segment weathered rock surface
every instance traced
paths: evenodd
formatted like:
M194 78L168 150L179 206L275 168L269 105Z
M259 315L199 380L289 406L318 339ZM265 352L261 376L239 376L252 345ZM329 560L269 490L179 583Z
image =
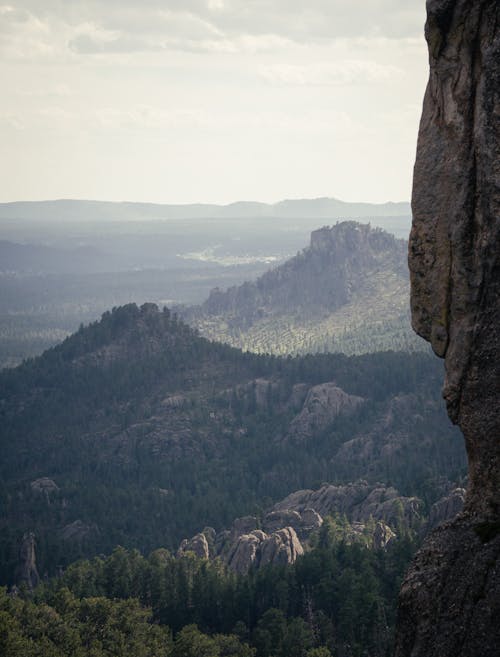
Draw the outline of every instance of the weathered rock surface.
M431 507L426 527L426 531L430 531L443 523L453 519L462 511L464 504L466 491L462 488L456 488L449 493L449 494L435 502Z
M273 507L273 512L292 511L302 513L311 508L321 516L340 514L345 514L350 522L367 522L370 518L381 521L390 526L396 527L401 521L409 527L415 527L421 520L421 512L422 502L418 498L401 496L395 488L381 485L371 485L364 481L360 481L348 484L336 486L332 485L325 485L317 490L303 490L297 491L288 496Z
M177 552L179 557L188 552L194 552L198 557L207 559L219 558L229 569L238 574L245 574L252 568L256 568L269 564L293 564L308 546L312 534L321 528L324 515L345 515L346 521L342 523L342 540L350 542L360 541L366 546L375 549L384 549L396 536L395 530L402 524L408 527L418 527L421 522L420 511L422 503L419 499L400 496L396 489L379 485L369 485L365 480L342 486L325 485L318 490L306 490L296 491L270 509L262 519L262 528L254 515L237 518L229 529L217 533L210 526L192 538L183 540Z
M289 407L297 411L301 409L305 401L307 394L309 390L309 386L304 383L298 383L293 386L291 395L290 396L288 402Z
M207 559L209 558L210 554L208 542L206 537L203 533L199 533L189 540L185 539L180 544L177 554L177 557L192 551L198 558Z
M294 563L298 557L304 553L303 548L293 528L291 527L286 527L270 535L267 539L263 541L261 548L261 556L259 565L264 566L268 564L278 564L282 565L287 564Z
M244 574L248 572L251 567L255 566L258 562L260 546L267 537L267 535L261 536L260 534L253 534L244 534L239 536L236 543L233 548L228 554L226 562L229 568L234 572L238 574Z
M395 532L393 532L391 528L384 523L380 521L376 523L375 530L373 534L372 543L374 549L385 549L387 546L396 536Z
M409 253L412 317L415 330L430 342L435 352L445 358L446 374L444 393L451 419L460 425L465 437L469 456L469 490L467 504L475 512L498 513L500 416L498 412L500 335L498 328L500 309L500 131L499 110L500 64L499 4L494 0L430 0L428 4L427 38L430 56L430 78L425 98L420 130L412 201L414 218Z
M226 563L231 570L238 574L246 574L251 567L264 566L270 564L291 564L295 562L298 556L302 555L304 551L295 531L292 527L286 527L269 535L261 530L256 530L248 534L239 535L236 543L227 556Z
M271 532L276 531L286 526L292 527L296 530L302 526L302 519L301 514L293 510L286 509L282 511L272 511L265 516L263 523L264 530L267 532Z
M321 515L311 508L306 508L300 513L295 510L290 509L276 510L271 511L263 518L263 526L266 532L270 533L286 526L291 527L295 530L300 539L307 539L311 532L320 528L323 522Z
M304 440L328 427L339 415L352 412L364 401L361 397L348 394L332 382L313 386L308 393L301 411L290 424L288 438L295 440Z
M439 527L429 535L414 561L404 580L400 594L396 652L397 657L496 657L498 653L498 642L500 610L500 568L499 564L500 536L498 524L479 523L475 525L465 516Z
M19 564L16 581L20 585L24 585L30 590L34 589L38 584L40 580L36 563L35 540L35 536L31 531L23 535L19 553Z
M426 34L429 49L430 75L421 120L413 189L413 225L409 248L412 318L414 327L445 360L446 374L444 393L450 417L463 430L469 462L469 481L464 512L455 520L430 533L406 577L401 590L396 657L489 657L497 654L500 643L500 431L500 153L500 6L497 0L428 0Z

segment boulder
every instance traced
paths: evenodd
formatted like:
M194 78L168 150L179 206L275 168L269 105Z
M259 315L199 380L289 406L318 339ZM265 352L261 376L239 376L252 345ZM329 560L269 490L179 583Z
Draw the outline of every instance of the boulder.
M264 566L268 564L277 564L282 565L295 563L298 556L302 555L304 551L295 531L292 527L286 527L270 535L262 544L261 549L260 566Z
M263 536L252 533L253 534L244 534L239 536L231 552L228 554L226 562L230 570L238 574L246 574L252 566L258 565L260 548L263 541ZM266 539L268 537L264 535Z
M206 536L202 533L198 533L189 540L185 539L180 544L177 554L177 556L182 556L187 553L190 552L194 553L198 558L205 559L209 559L210 553L208 542Z

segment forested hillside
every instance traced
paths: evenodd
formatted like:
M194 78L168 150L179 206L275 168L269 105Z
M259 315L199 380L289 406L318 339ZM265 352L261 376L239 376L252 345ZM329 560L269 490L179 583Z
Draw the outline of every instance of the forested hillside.
M411 351L422 348L422 344L411 330L407 311L409 290L406 242L380 229L350 221L317 230L312 233L310 246L283 264L262 275L254 282L249 282L225 290L215 289L200 307L180 309L182 316L205 336L256 352L281 354L326 352L367 353L391 348Z
M272 503L298 489L318 487L322 482L345 483L361 478L393 484L402 495L419 495L428 506L462 476L465 460L461 443L446 417L438 398L441 374L439 364L425 354L383 353L354 357L327 355L282 358L248 353L203 339L174 316L151 305L128 305L104 314L102 320L84 328L42 356L0 375L1 581L11 583L16 577L21 539L26 532L35 532L39 572L50 574L79 557L109 552L118 544L147 552L158 547L173 548L208 524L219 531L244 514L262 515Z
M92 656L143 657L325 657L337 655L385 657L390 652L395 616L395 601L400 578L416 544L410 535L403 536L387 550L371 551L358 544L349 545L340 537L341 522L330 519L316 536L317 545L294 565L272 566L240 577L228 572L218 563L210 563L191 554L177 560L165 550L156 550L146 559L137 552L118 548L108 557L72 564L61 577L40 585L32 598L7 597L0 588L1 647L4 657L37 657L41 654L56 657Z

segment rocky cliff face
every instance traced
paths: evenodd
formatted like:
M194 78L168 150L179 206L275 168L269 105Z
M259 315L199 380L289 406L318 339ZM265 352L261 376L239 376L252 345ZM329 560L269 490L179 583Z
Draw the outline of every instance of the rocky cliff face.
M445 496L435 502L430 509L428 520L425 529L426 533L434 529L445 522L454 518L462 511L464 504L466 491L462 488L455 488Z
M412 317L415 330L430 342L436 354L445 359L446 373L444 392L450 418L463 429L469 461L469 484L463 513L454 522L443 525L429 536L403 583L400 600L400 616L396 653L397 657L498 655L500 604L500 413L499 409L500 379L500 189L500 102L500 6L496 0L428 0L426 34L429 50L430 76L423 107L414 177L413 204L414 219L409 248Z

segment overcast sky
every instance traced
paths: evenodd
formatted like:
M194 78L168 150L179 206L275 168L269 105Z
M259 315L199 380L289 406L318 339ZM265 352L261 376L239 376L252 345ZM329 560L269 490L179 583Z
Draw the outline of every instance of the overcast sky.
M229 202L237 200L277 201L283 198L330 196L352 201L408 200L420 110L427 73L427 57L423 34L425 0L21 0L0 4L0 81L2 92L0 108L0 201L69 198L171 202Z

